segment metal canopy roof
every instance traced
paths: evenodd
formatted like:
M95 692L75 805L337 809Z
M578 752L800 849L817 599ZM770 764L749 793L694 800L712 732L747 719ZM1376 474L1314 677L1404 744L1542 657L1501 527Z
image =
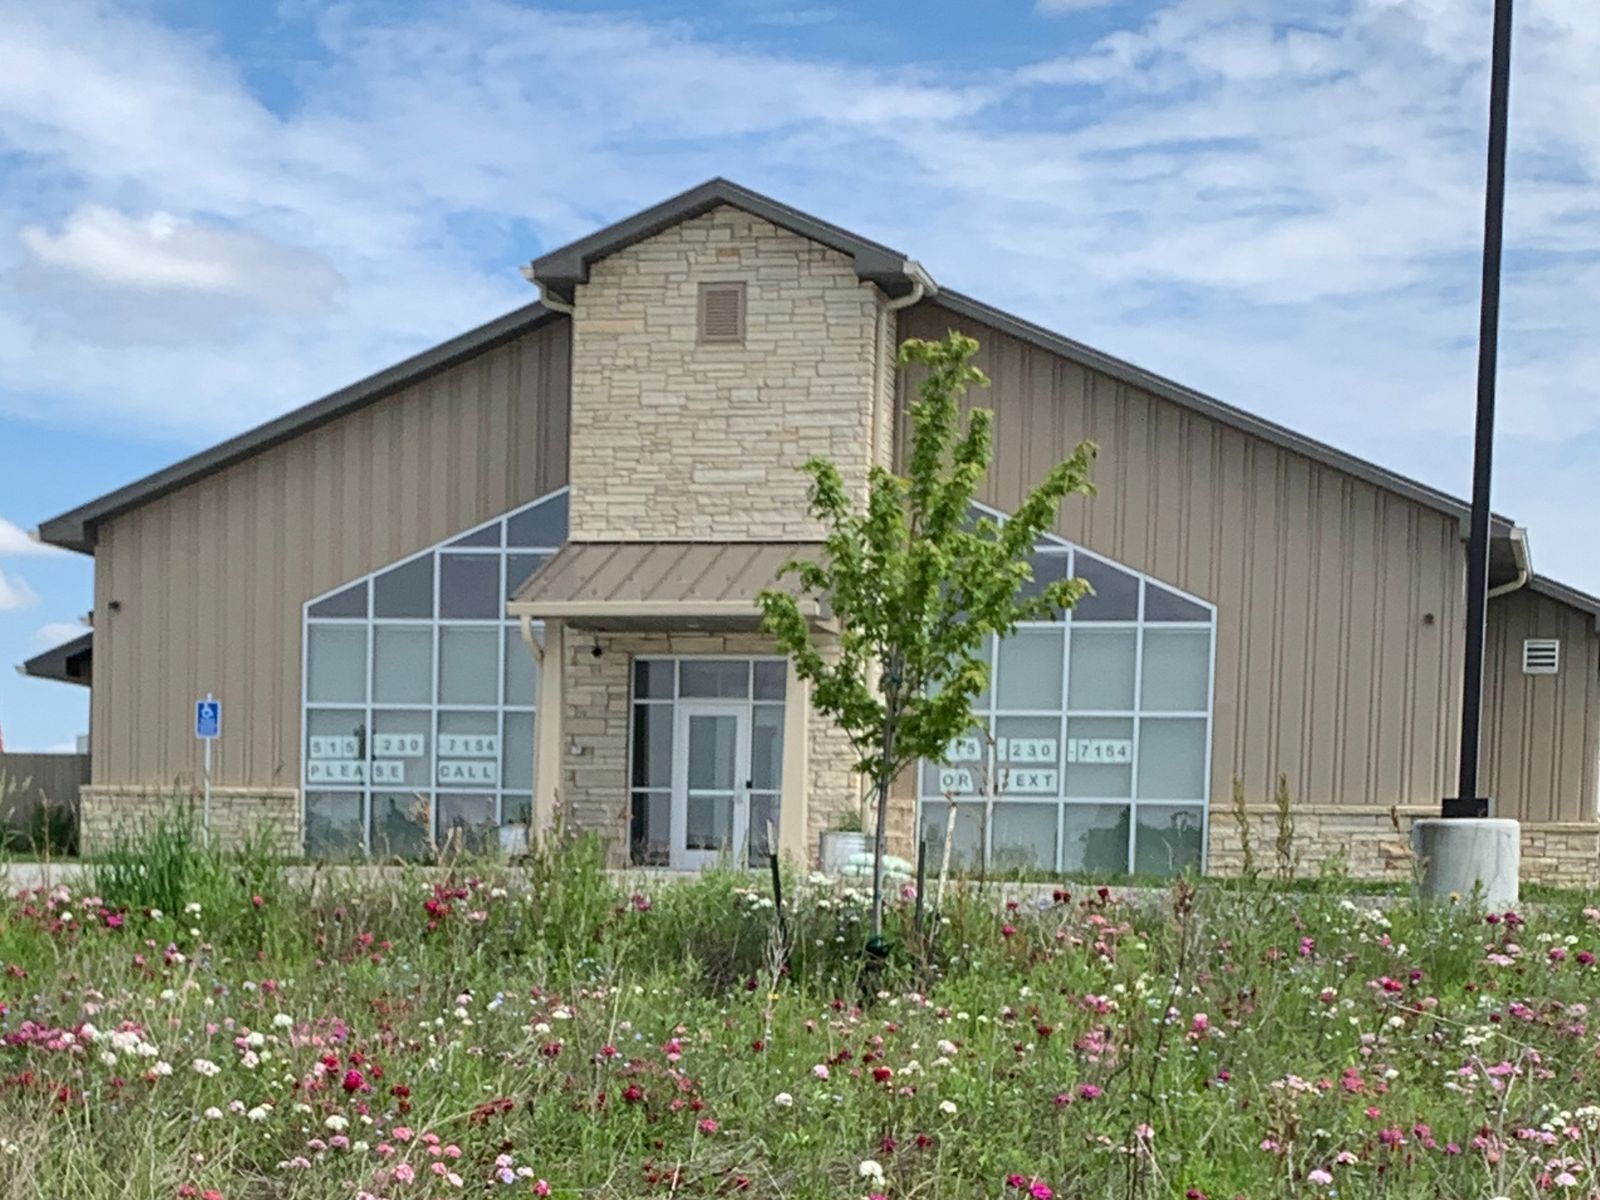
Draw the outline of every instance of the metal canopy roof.
M509 604L510 614L538 619L562 619L581 627L757 628L761 620L755 597L764 589L776 586L795 588L792 576L779 580L779 570L789 561L817 554L817 542L645 542L570 542L514 591ZM819 620L825 616L813 601L802 600L802 610Z

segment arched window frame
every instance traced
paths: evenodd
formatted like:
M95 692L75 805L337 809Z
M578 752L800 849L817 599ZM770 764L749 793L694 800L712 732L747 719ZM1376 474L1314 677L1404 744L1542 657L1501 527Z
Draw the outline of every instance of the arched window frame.
M310 598L302 608L300 784L305 849L314 856L348 854L414 857L445 842L453 826L481 839L493 836L491 829L531 816L538 671L516 625L505 613L506 598L566 541L566 486L533 500ZM427 631L426 696L406 699L380 694L379 658L388 630L413 638ZM360 644L360 696L348 682L355 671L345 673L343 699L318 691L320 636L341 629L343 646L352 651ZM425 616L418 607L403 615L380 615L380 581L427 561L432 585ZM484 654L488 633L493 633L495 682L491 699L481 670L462 673L455 668L467 657L445 649L448 642ZM373 742L379 737L411 738L425 736L420 755L381 756ZM376 821L399 814L403 838L379 836ZM353 816L360 833L340 847L324 831L351 827ZM485 599L483 562L495 561L493 601ZM459 757L443 759L441 735L451 738ZM446 763L467 777L451 782L441 778ZM329 779L328 773L360 770L361 779ZM477 688L471 701L448 688ZM405 778L391 779L398 762ZM425 811L425 822L406 823ZM374 778L381 761L386 776Z
M1055 842L1053 860L1030 863L1033 871L1116 870L1118 864L1074 862L1068 851L1068 820L1114 817L1125 809L1126 851L1117 874L1149 867L1163 847L1171 864L1173 839L1198 832L1198 846L1191 865L1205 869L1210 813L1216 665L1216 606L1207 600L1050 533L1036 543L1036 556L1066 559L1056 577L1100 573L1108 582L1122 576L1137 583L1137 603L1127 618L1088 618L1071 612L1054 621L1024 623L1017 633L1061 630L1060 700L1055 708L1015 709L1000 703L1002 644L990 642L991 687L979 704L986 744L970 768L921 763L917 773L918 829L942 844L952 793L958 806L957 844L999 871L1011 865L996 854L995 828L1000 822L1054 811ZM1073 704L1073 641L1085 634L1103 637L1119 630L1133 634L1132 695L1128 705L1102 709ZM1195 638L1205 635L1203 707L1174 709L1146 706L1145 655L1152 631L1159 637L1170 632ZM1114 742L1130 742L1125 795L1078 794L1069 776L1076 768L1099 766L1098 779L1125 765L1074 762L1068 758L1073 726L1098 721L1102 731L1116 722L1126 722L1128 738L1075 739L1079 749L1101 751ZM1142 794L1144 790L1158 791L1148 737L1162 731L1164 746L1182 740L1186 727L1203 729L1199 753L1200 767L1192 793L1171 797ZM1002 733L1004 725L1026 729L1031 723L1037 736L1025 738L1043 753L1054 720L1053 794L1007 794L1005 780L1025 773L1009 759L1002 765L1000 747L1016 740ZM1167 613L1188 611L1193 620L1164 620L1149 611L1152 596ZM974 513L1003 523L1008 515L987 506L974 503ZM1198 831L1179 826L1190 813L1198 813ZM1041 770L1025 775L1034 787L1048 778ZM976 784L976 793L943 785L969 781ZM1165 816L1173 831L1166 837L1155 823ZM1141 857L1138 841L1142 829L1150 843ZM986 788L996 793L990 805L981 796Z

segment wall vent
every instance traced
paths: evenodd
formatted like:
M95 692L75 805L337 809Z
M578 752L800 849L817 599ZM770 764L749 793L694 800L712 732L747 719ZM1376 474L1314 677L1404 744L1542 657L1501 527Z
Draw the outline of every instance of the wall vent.
M1536 638L1525 640L1523 648L1523 669L1525 674L1555 674L1559 672L1560 643L1558 639Z
M698 342L705 345L742 345L745 339L746 287L743 282L713 282L700 284L698 296Z

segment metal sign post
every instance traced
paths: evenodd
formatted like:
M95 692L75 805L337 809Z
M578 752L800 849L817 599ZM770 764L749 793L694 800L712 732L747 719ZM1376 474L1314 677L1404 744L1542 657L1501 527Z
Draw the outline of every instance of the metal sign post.
M1442 801L1443 818L1487 818L1491 804L1479 783L1483 673L1486 631L1490 526L1490 496L1495 409L1512 24L1512 0L1495 0L1493 23L1478 361L1473 488L1468 549L1467 614L1458 789L1456 796Z
M221 716L221 702L208 692L204 698L196 702L195 713L195 736L203 742L204 791L202 828L204 842L209 848L210 838L212 751L213 742L220 736Z

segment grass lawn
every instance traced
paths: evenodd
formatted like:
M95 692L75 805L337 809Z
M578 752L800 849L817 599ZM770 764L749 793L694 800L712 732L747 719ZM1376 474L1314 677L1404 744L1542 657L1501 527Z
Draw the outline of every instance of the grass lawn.
M1177 885L1154 899L1122 902L1064 885L1053 901L1007 910L989 896L952 892L927 941L916 936L910 899L895 898L891 956L876 978L863 978L864 904L859 894L795 879L783 921L753 876L714 875L647 894L617 891L592 845L578 842L534 863L514 887L490 864L462 870L449 884L415 874L360 887L346 876L311 894L288 886L264 857L218 858L173 840L101 858L73 889L0 900L0 1198L419 1198L471 1196L1074 1197L1600 1197L1600 1042L1588 1006L1600 999L1600 911L1576 897L1547 897L1523 916L1354 901L1339 887Z

